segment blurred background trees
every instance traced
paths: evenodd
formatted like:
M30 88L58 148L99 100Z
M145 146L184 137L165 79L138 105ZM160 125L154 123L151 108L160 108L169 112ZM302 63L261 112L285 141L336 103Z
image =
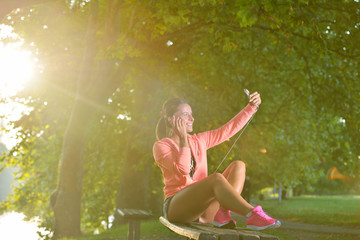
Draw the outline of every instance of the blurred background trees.
M21 93L1 101L16 101L32 110L4 129L17 128L17 144L0 159L3 166L16 166L20 168L15 178L19 185L1 206L2 211L13 209L23 212L28 216L43 216L45 226L54 231L54 214L49 204L51 193L55 202L60 201L58 213L67 209L72 212L70 221L66 216L56 222L77 222L69 235L77 235L82 230L104 229L110 226L109 218L115 207L144 208L161 215L162 199L162 183L161 174L152 157L152 146L155 140L155 128L163 102L170 97L183 97L191 103L195 119L195 133L221 126L248 103L243 88L261 93L263 103L260 109L223 166L236 159L245 160L254 191L271 186L276 181L299 192L332 193L359 191L355 185L332 182L325 178L328 169L336 165L343 174L355 179L360 177L359 127L360 121L359 47L360 9L358 1L251 1L221 1L217 0L175 1L134 1L130 0L60 1L36 1L9 12L1 23L11 26L24 40L24 47L30 49L38 60L38 73ZM213 172L232 144L231 140L208 151L209 173ZM61 236L66 228L57 230ZM13 41L7 37L2 41Z

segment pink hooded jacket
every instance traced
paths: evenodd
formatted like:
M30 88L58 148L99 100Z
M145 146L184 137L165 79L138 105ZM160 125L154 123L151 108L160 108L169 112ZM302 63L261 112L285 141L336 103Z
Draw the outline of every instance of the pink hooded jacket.
M239 112L234 118L220 128L193 135L188 135L188 140L190 148L186 147L179 148L179 147L171 138L164 138L156 142L153 147L153 154L156 162L163 174L165 187L164 188L164 194L166 199L174 195L181 190L195 182L203 179L208 176L207 169L207 157L206 150L219 144L230 138L238 132L244 126L254 113L256 111L248 104L244 109ZM192 154L196 163L195 172L192 179L190 176L191 153Z

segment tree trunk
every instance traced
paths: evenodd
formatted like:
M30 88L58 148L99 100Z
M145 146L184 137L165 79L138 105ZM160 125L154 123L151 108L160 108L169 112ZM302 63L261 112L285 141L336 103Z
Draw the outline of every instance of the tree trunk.
M89 122L94 113L94 106L93 108L94 97L88 95L89 87L85 88L87 82L91 82L91 70L96 52L95 47L95 34L97 14L97 5L96 1L91 3L87 29L85 38L86 40L81 69L79 75L76 95L71 115L64 135L61 161L58 184L56 191L51 196L51 204L54 212L55 224L54 238L73 237L81 235L80 225L81 215L81 200L82 190L83 168L83 152L85 144L85 140Z
M131 208L148 210L149 196L149 191L151 168L152 159L147 159L148 153L151 149L145 149L138 145L141 141L146 141L147 136L144 136L140 133L144 133L134 123L128 133L128 144L126 147L125 157L120 179L120 183L118 193L116 197L116 208ZM123 220L115 216L114 226L121 224ZM142 137L142 140L138 139Z
M61 163L58 187L51 200L55 218L55 238L62 237L78 236L81 234L80 227L80 217L82 186L82 178L83 164L82 157L85 144L85 139L88 123L92 113L90 107L77 98L75 102L71 116L64 137L63 144L62 159Z
M157 87L156 83L157 75L150 73L149 68L143 73L138 73L139 75L135 81L135 102L131 109L132 116L131 125L128 131L128 144L125 156L124 163L121 175L119 188L116 200L116 208L132 208L149 210L152 166L154 162L152 154L152 148L155 138L155 122L153 121L155 113L154 108L154 104L149 105L149 100ZM115 226L122 222L117 217L114 223Z
M109 59L105 58L99 59L95 62L95 56L97 55L98 47L96 43L96 37L98 5L97 1L91 1L87 29L85 38L86 40L81 70L79 76L77 90L74 105L64 138L63 143L62 157L59 176L59 180L57 189L51 197L51 204L53 208L55 217L55 238L66 237L75 237L81 234L80 224L81 220L81 203L83 172L83 152L86 142L86 135L91 118L97 113L106 110L105 106L107 97L116 89L116 85L121 78L118 73L122 73L120 67L117 72L118 76L113 74L113 69L114 63ZM108 1L105 28L105 33L102 42L102 48L105 49L110 45L114 43L118 34L115 30L116 28L116 19L120 13L120 0Z
M91 66L95 53L94 46L95 32L96 8L92 8L89 18L88 26L86 36L87 42L85 47L82 65L82 70L79 76L79 82L76 97L70 119L68 123L67 129L64 135L61 165L57 190L51 196L51 204L54 211L55 219L55 238L61 237L76 236L81 235L80 226L80 216L82 185L82 160L83 150L85 143L85 136L87 131L87 127L92 114L90 105L84 101L81 95L81 83L88 81L90 75L87 69ZM22 0L10 1L1 0L2 7L0 9L0 21L14 9L26 7L35 4L50 2L50 0L38 0L26 1Z
M126 155L126 159L124 164L122 173L121 178L120 189L118 193L117 202L117 207L122 208L148 209L148 194L149 185L150 169L151 165L149 164L151 160L147 162L144 159L144 151L139 151L139 149L129 144Z

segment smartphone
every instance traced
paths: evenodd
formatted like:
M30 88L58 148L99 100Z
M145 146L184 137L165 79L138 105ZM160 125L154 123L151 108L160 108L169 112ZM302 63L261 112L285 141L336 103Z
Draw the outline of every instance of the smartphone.
M245 94L247 95L250 100L250 93L248 89L244 89Z
M250 94L249 90L245 89L244 90L245 94L247 95L250 100ZM254 104L257 108L258 110L259 106L258 105Z

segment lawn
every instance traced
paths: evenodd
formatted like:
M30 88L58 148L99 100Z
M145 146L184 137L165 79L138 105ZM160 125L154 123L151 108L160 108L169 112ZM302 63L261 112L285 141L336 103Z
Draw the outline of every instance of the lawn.
M277 218L296 222L331 225L353 227L357 228L360 227L360 195L332 196L318 196L306 195L308 196L295 197L283 200L280 204L277 199L261 201L253 201L257 204L262 205L265 210Z
M360 196L349 195L345 196L307 196L295 197L284 200L280 203L276 199L260 201L258 200L252 203L262 205L264 209L274 217L285 220L305 223L320 224L343 226L355 228L359 228L360 224ZM156 219L141 223L141 235L142 239L176 238L179 236L166 228ZM127 231L127 226L125 225L117 228L106 231L98 235L86 234L82 238L78 238L75 240L82 240L86 239L95 240L126 239ZM273 230L267 230L263 232L278 236L281 240L295 240L299 238L289 235L289 231L284 231L280 229ZM352 239L345 236L342 237L329 235L326 239L332 240L339 239ZM245 223L239 223L239 226L243 226Z

